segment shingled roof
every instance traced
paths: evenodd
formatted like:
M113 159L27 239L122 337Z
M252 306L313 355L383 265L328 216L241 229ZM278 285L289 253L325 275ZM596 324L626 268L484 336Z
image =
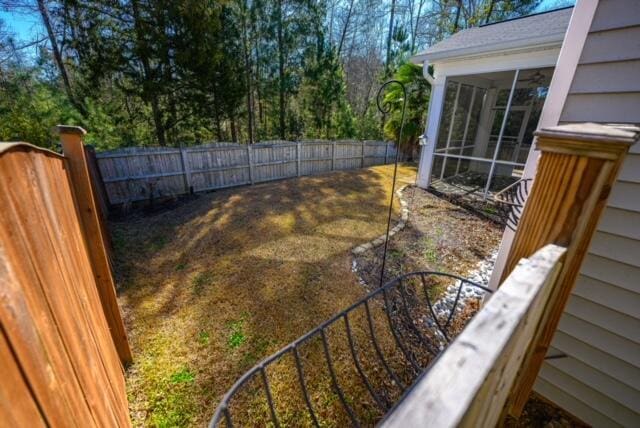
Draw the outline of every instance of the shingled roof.
M415 55L412 59L414 62L421 63L426 60L431 61L448 58L479 54L508 49L514 49L532 46L557 43L561 45L569 23L573 8L569 7L557 10L536 14L463 30Z

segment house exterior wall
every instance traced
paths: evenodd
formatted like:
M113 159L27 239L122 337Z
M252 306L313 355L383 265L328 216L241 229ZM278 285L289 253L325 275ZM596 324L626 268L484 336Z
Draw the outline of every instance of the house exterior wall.
M546 360L534 388L542 395L594 426L640 426L640 143L631 149L611 194L568 304L553 341L549 354L567 354L567 358ZM640 124L640 2L636 0L601 0L598 4L558 122L602 122Z

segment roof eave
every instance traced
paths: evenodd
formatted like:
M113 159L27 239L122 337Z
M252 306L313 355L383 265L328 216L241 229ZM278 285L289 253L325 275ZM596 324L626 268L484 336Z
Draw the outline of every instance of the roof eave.
M455 49L432 53L427 52L419 53L410 58L411 62L418 64L422 64L426 61L431 64L445 60L465 59L480 56L504 55L513 51L521 51L546 49L554 47L560 47L564 39L565 33L563 32L538 37L514 40L486 45Z

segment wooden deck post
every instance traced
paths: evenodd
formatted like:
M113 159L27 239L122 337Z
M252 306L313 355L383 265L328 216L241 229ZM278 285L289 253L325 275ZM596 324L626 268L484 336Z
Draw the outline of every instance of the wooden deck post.
M89 173L83 142L83 137L86 133L83 128L71 126L58 126L57 130L60 136L63 152L69 167L68 172L82 225L82 229L90 258L93 272L105 317L118 354L122 363L127 364L132 361L132 356L123 322L117 302L115 286L109 262L98 212Z
M566 260L559 274L557 282L521 368L504 411L518 418L528 398L559 322L604 207L623 160L630 146L638 140L639 128L590 124L573 124L544 129L537 132L537 147L541 152L533 186L522 213L500 282L504 281L521 258L529 257L538 249L548 244L556 244L567 248Z

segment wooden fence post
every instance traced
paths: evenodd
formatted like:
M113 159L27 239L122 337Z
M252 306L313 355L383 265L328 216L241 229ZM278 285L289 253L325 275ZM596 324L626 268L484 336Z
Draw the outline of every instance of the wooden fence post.
M364 168L365 164L364 159L365 161L365 148L366 142L362 140L361 160L361 168Z
M112 253L113 249L111 240L106 223L109 211L109 204L105 186L101 173L97 164L95 149L89 145L84 145L89 173L94 194L97 203L96 206L98 213L98 218L100 222L100 229L102 234L110 264L112 264Z
M187 194L193 193L193 190L191 180L191 173L189 164L188 155L187 149L181 146L180 148L180 152L182 165L184 176L185 185Z
M504 410L514 416L519 417L543 362L596 227L623 160L630 146L638 140L638 128L609 126L593 124L573 124L544 129L535 133L538 137L537 146L541 153L534 182L521 216L500 283L506 278L521 258L529 257L538 249L549 243L567 247L566 259L533 341L530 346Z
M332 158L331 169L332 171L335 170L336 151L336 141L332 142Z
M111 271L93 191L83 144L84 129L72 126L58 126L57 130L60 136L64 156L68 161L70 181L72 186L81 222L81 226L90 258L93 272L105 317L109 326L112 338L121 361L125 364L132 362L132 356L128 341L126 332L117 302L115 286Z
M388 162L388 155L389 143L385 142L385 153L384 164L386 165Z
M250 183L254 185L254 169L252 152L252 148L250 144L247 144L247 153L249 169L249 173Z
M301 175L301 143L297 141L296 146L297 166L297 176L300 177Z
M95 149L91 145L86 145L85 150L87 157L87 163L95 195L100 209L100 213L103 219L106 219L109 213L109 203L102 177L97 162Z

